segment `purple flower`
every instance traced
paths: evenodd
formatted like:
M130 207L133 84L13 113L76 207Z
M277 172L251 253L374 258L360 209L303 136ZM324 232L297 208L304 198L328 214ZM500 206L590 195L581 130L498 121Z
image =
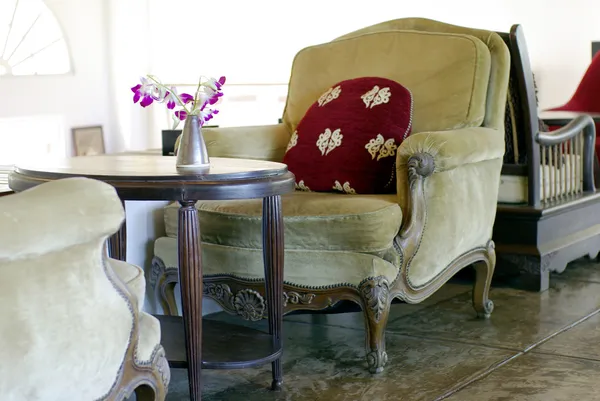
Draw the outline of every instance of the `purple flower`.
M201 122L201 127L204 123L205 122L209 121L215 116L213 115L218 114L219 111L217 110L209 109L205 111L200 111L199 118L199 119Z
M224 95L223 94L222 92L216 92L209 100L209 104L212 105L213 105L218 102L220 97Z
M140 104L142 107L146 107L152 104L154 100L151 96L147 96L147 95L143 97L140 103Z
M221 76L218 80L218 81L215 82L215 86L216 86L219 91L223 85L224 85L226 81L226 77L225 76Z
M167 92L165 99L167 106L167 108L171 110L175 108L176 104L175 100L172 97L170 92Z
M191 95L186 93L182 93L179 97L180 97L181 101L185 104L192 102L194 99L195 98Z
M184 110L179 110L174 113L177 118L179 118L179 120L185 120L187 117L187 112Z
M151 83L149 83L147 79L141 78L142 83L135 86L130 89L134 92L133 102L136 103L141 100L140 104L142 107L146 107L153 103L154 99L153 98L153 94L156 90L156 86Z
M171 86L171 90L166 92L164 99L164 103L165 101L168 109L171 110L175 108L177 101L176 97L177 95L176 88Z
M143 85L139 84L131 88L131 91L134 92L134 96L133 100L135 104L136 103L140 100L141 95L140 90L142 86Z

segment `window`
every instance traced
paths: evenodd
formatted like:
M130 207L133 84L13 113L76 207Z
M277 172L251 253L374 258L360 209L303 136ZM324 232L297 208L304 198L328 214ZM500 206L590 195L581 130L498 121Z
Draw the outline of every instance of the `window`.
M0 5L0 75L39 75L62 74L68 73L71 69L68 49L60 27L55 17L42 0L1 0Z

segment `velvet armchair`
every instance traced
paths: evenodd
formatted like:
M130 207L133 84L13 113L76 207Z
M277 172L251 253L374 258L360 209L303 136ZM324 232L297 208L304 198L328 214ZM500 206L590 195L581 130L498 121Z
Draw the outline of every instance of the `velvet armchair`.
M102 182L83 178L73 178L42 184L24 192L0 198L0 299L3 306L0 310L0 398L4 401L123 400L135 391L139 401L164 401L170 376L164 350L160 344L161 335L159 321L142 310L145 291L144 273L140 267L108 258L106 244L107 237L118 230L124 218L123 208L114 188Z
M362 308L365 320L367 365L372 373L381 372L386 364L385 331L392 300L396 298L411 303L419 303L436 291L459 270L474 264L477 274L473 295L473 306L480 317L488 317L493 308L488 292L495 264L494 244L491 240L504 146L504 114L510 65L507 47L497 33L452 26L434 21L410 18L372 26L329 42L301 50L294 59L283 123L269 126L209 129L204 132L211 156L282 161L291 136L311 104L337 81L367 76L384 77L406 85L414 96L413 133L401 144L396 157L396 193L364 195L298 191L283 198L285 234L285 311L327 309L341 301L352 301ZM253 320L262 319L268 306L264 302L260 226L261 200L198 202L203 250L205 294L214 299L226 310ZM177 314L173 290L177 277L176 240L176 205L165 208L166 236L155 241L154 282L166 312Z

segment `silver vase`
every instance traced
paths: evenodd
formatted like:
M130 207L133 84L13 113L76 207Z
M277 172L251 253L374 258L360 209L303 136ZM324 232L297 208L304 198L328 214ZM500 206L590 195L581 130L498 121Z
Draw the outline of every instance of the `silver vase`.
M177 150L176 163L176 168L178 172L185 173L195 173L200 174L208 172L210 168L210 163L206 146L198 120L198 116L194 115L188 115L185 121L183 130Z

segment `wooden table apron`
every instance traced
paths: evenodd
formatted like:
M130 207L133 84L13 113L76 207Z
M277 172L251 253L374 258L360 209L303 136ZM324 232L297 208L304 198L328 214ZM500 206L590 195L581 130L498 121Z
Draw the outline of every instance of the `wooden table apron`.
M17 166L8 179L12 190L19 192L49 181L77 176L97 179L114 186L122 201L142 201L161 200L178 201L180 205L178 216L178 235L179 281L181 289L187 365L191 400L201 401L201 368L237 368L253 366L261 363L272 362L273 374L272 388L280 387L282 380L281 360L282 342L281 334L283 310L283 222L281 206L281 194L293 191L295 178L283 164L263 162L267 170L236 174L227 173L202 176L168 174L151 176L147 174L111 174L103 171L99 174L92 170L82 172L75 168L69 173L68 162L55 169L41 167L33 168ZM273 353L248 362L222 363L202 362L202 300L203 288L199 221L195 203L199 200L225 200L263 198L263 249L269 324L269 331L273 340ZM110 256L125 261L126 239L126 227L124 223L121 229L110 238L108 244ZM158 160L156 156L142 157L146 162ZM165 165L165 161L172 158L160 157L160 163ZM219 159L219 164L224 165L228 159ZM231 164L241 163L231 158ZM259 162L247 161L255 166ZM132 160L126 158L122 156L119 160ZM172 170L176 170L173 159Z

